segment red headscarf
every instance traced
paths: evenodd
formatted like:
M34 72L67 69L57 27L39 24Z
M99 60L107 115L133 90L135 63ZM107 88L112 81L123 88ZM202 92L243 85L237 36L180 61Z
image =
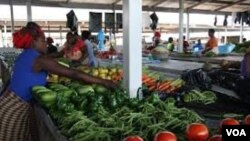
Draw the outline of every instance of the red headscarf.
M44 33L41 29L40 26L33 22L29 22L27 25L20 30L14 33L13 36L13 43L15 48L22 49L26 49L31 48L31 43L32 45L33 40L39 37L45 37Z

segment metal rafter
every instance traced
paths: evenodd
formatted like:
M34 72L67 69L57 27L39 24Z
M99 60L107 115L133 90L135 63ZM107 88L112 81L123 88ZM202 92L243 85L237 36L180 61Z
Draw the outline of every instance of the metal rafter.
M207 2L211 2L213 0L201 0L201 1L186 8L187 9L189 10L194 8L195 7L196 7L203 4Z
M238 0L234 2L233 2L230 4L228 4L224 6L218 8L213 11L219 11L232 6L239 4L247 0Z

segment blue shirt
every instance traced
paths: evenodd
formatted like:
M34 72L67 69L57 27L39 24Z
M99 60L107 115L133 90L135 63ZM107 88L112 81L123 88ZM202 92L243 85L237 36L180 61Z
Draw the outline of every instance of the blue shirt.
M39 72L34 72L33 69L34 62L36 58L40 56L39 52L34 49L25 49L17 58L15 61L14 67L13 70L13 74L10 83L10 90L12 91L18 96L25 101L30 101L32 98L32 87L36 85L44 85L46 84L47 72L43 71Z
M89 40L85 40L85 43L87 47L88 55L88 64L91 66L96 66L96 60L93 49L93 45Z
M194 45L193 48L193 49L198 48L198 50L202 50L203 49L202 44L198 43Z

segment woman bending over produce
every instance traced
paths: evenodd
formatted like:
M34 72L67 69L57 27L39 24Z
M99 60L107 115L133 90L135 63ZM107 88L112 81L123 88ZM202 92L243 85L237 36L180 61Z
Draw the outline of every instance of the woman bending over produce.
M115 84L111 81L109 81L90 76L88 74L79 72L65 67L59 64L51 58L45 55L47 51L44 32L41 30L40 26L33 22L29 22L26 26L17 32L13 34L13 43L16 48L23 49L23 51L17 58L14 65L12 78L9 87L0 95L0 141L38 141L37 137L35 133L36 129L34 126L35 125L31 102L32 100L31 88L36 85L45 85L48 72L71 78L85 83L94 83L103 85L107 87L114 88Z

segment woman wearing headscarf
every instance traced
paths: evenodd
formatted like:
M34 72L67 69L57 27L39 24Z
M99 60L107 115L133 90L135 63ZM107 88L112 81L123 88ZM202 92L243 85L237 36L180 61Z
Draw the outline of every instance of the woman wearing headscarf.
M88 74L67 68L59 64L52 58L45 55L47 51L45 38L44 33L41 29L40 26L33 22L29 22L26 26L17 32L13 34L13 42L15 47L19 49L23 49L23 52L16 58L13 70L13 74L8 87L0 96L0 141L38 141L34 133L37 129L32 125L35 125L33 116L32 105L31 103L33 99L31 92L32 87L36 85L45 85L48 72L71 78L85 83L94 83L106 86L114 89L115 85L112 81L109 81L90 76Z
M87 48L83 41L76 33L68 32L66 36L66 41L64 45L63 44L63 49L59 52L58 53L50 54L51 57L58 58L63 57L68 59L71 60L71 65L73 66L77 66L81 64L87 57Z

